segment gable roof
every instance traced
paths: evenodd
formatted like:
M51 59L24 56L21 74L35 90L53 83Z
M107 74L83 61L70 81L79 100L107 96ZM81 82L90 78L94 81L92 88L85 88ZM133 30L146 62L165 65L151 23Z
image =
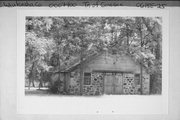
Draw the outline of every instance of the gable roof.
M107 51L101 51L103 52L95 53L94 53L90 55L82 61L79 60L79 61L68 67L63 70L60 71L62 72L70 72L76 69L82 64L86 64L90 61L101 55L105 53ZM140 66L141 65L139 61L135 60L135 58L132 58L134 57L130 54L126 53L123 53L127 56L133 61ZM147 68L142 64L143 69L147 72L148 72Z
M79 61L70 66L60 72L69 72L75 70L78 66L79 68L79 65L86 63L89 61L90 61L101 54L103 53L102 52L98 53L94 53L88 56L84 59L82 60L84 61L80 61L80 58Z

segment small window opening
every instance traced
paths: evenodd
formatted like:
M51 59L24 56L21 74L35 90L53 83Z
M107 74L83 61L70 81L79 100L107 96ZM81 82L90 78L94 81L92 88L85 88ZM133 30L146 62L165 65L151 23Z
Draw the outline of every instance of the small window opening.
M91 83L91 73L84 73L84 85L90 85Z
M140 74L135 74L134 77L135 83L136 85L140 85Z

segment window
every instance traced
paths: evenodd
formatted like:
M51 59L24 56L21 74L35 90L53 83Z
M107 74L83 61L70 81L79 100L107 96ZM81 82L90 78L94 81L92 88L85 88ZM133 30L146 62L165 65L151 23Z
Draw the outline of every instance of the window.
M90 85L91 83L91 73L84 73L84 85Z
M138 85L140 84L140 74L135 74L134 76L135 84Z
M73 78L75 76L75 72L70 72L70 78Z

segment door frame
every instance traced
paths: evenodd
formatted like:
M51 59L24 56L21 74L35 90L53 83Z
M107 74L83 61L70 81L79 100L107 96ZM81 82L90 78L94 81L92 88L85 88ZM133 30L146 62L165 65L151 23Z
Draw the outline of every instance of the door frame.
M106 87L105 82L105 77L106 73L112 73L113 79L112 88L113 86L113 91L112 95L116 95L115 91L116 87L115 82L115 77L117 73L122 74L122 76L123 76L123 72L104 72L103 85L103 94L107 94L105 92L105 85ZM123 78L122 79L122 85L121 83L122 90L121 94L123 94ZM120 95L119 93L118 95Z

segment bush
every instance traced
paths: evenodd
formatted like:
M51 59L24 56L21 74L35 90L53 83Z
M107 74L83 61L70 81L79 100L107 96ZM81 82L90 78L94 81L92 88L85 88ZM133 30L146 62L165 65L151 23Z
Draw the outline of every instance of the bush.
M55 81L53 85L50 86L50 92L54 93L55 94L64 94L63 91L63 82L61 81Z

